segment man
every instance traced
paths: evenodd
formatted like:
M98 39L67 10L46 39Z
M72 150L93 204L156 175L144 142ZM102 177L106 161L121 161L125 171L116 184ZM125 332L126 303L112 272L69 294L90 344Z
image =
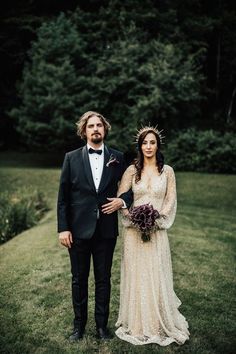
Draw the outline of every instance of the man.
M83 147L70 152L65 155L61 176L58 198L58 229L60 243L69 249L72 277L72 298L74 313L74 330L70 337L71 342L83 339L87 318L88 294L88 281L90 266L90 258L93 258L95 285L95 317L97 337L105 340L110 338L107 326L109 312L110 290L110 282L112 259L118 233L117 210L122 207L129 206L133 200L130 192L121 196L122 198L116 198L118 183L125 169L123 154L104 145L104 140L111 126L108 122L100 113L89 111L84 114L77 123L78 135L87 140L87 144Z

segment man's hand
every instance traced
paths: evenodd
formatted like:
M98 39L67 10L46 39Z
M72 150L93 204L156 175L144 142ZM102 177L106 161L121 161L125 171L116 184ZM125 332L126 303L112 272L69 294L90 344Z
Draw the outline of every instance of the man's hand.
M102 206L102 212L106 214L110 214L121 208L124 204L122 199L120 198L107 198L110 202Z
M65 232L60 232L59 235L59 242L64 246L68 248L71 248L71 244L73 243L72 235L70 231L63 231Z

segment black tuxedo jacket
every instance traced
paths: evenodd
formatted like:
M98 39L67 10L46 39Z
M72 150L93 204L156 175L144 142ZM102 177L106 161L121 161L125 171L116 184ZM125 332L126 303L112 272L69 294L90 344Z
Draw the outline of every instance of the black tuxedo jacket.
M78 149L70 152L65 155L61 176L59 189L57 210L58 214L58 232L67 231L71 231L72 235L74 239L89 239L93 236L97 222L98 209L99 211L99 224L102 237L107 238L115 238L118 234L118 223L117 212L110 214L103 214L101 210L101 206L108 202L107 197L116 197L117 193L118 183L121 178L126 167L125 161L122 153L116 150L109 148L105 144L104 149L104 164L102 176L98 191L96 192L89 161L87 146ZM132 191L122 195L123 199L129 207L132 200ZM118 162L110 163L107 167L107 164L112 155Z

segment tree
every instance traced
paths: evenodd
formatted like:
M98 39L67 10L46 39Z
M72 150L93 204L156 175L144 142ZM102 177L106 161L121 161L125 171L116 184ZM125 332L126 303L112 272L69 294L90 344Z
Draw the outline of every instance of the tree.
M71 123L79 113L78 102L77 75L75 68L75 61L83 66L83 44L71 20L62 14L56 20L45 23L41 26L38 32L38 39L34 43L30 53L31 61L25 68L20 91L22 102L21 106L12 110L11 114L18 122L18 129L26 146L39 149L44 145L44 149L51 150L62 149L66 146L72 146L75 139L74 127Z
M132 145L132 137L139 125L150 123L155 124L160 122L163 127L168 127L168 131L177 128L180 115L179 107L192 108L192 116L199 98L199 84L201 76L198 71L194 55L187 56L178 48L172 44L164 43L157 39L152 39L148 30L144 31L143 22L138 26L132 21L127 21L128 13L116 10L116 27L112 33L106 30L111 26L111 18L109 10L101 9L100 16L88 14L80 10L69 16L62 14L54 21L43 24L38 33L38 38L34 43L30 53L31 61L25 68L21 91L22 105L11 112L18 122L18 129L22 136L26 145L39 148L47 140L47 149L65 149L72 145L67 139L73 135L75 119L87 110L96 110L101 112L110 119L113 127L110 137L110 143L124 150L130 149Z
M112 118L112 123L113 129L110 135L111 142L115 145L118 143L120 148L124 150L130 150L133 146L133 136L137 128L146 124L158 124L162 128L167 129L169 133L179 126L180 105L187 107L191 106L192 110L192 119L194 116L194 108L199 100L199 85L201 76L197 75L198 71L194 63L194 57L189 57L185 58L179 49L170 44L164 44L157 40L152 40L145 44L140 41L137 35L137 29L134 28L129 31L124 39L119 40L112 44L112 49L106 52L98 59L96 75L96 85L97 89L94 93L97 104L101 101L103 110Z
M235 84L236 70L235 59L236 38L235 33L236 15L233 0L222 1L178 0L146 0L145 5L139 0L129 0L125 1L117 0L88 0L60 2L56 1L50 2L35 0L25 0L20 2L14 1L2 5L5 9L1 11L1 51L2 75L1 73L0 145L11 145L11 141L17 141L15 130L15 121L8 116L9 109L14 106L22 107L25 103L23 91L26 72L38 71L33 66L34 51L27 52L32 40L46 52L50 52L50 48L43 47L36 37L36 31L43 22L50 27L51 19L55 20L60 11L73 10L68 17L78 34L82 51L75 61L71 60L71 55L60 50L60 35L56 40L62 61L67 59L71 66L70 70L76 74L76 89L80 96L76 101L79 112L92 107L100 110L104 108L103 101L108 98L90 100L92 94L94 98L100 97L95 88L97 84L101 85L101 76L97 73L98 67L103 67L106 60L110 62L113 52L119 54L115 47L120 48L124 55L128 56L130 63L134 64L134 58L130 58L131 52L142 60L142 69L146 60L139 51L147 53L153 58L152 49L148 53L147 49L149 44L158 43L169 46L178 58L182 57L184 63L191 62L196 74L196 67L200 68L200 74L205 77L199 89L199 80L193 84L201 97L201 101L193 100L188 102L182 99L174 102L175 112L168 112L168 121L171 116L171 123L167 126L182 128L186 126L195 126L202 129L212 128L224 131L236 128L235 121L235 109L236 105ZM105 113L109 116L112 112L113 99L117 96L117 92L111 97L112 103L107 104ZM168 122L163 118L167 111L161 109L158 113L162 125ZM17 98L15 84L20 83L20 94ZM119 58L122 63L126 68L125 58ZM53 51L50 63L54 65ZM109 78L108 70L103 70L105 75ZM48 43L45 35L42 40ZM27 68L22 72L24 63ZM135 53L136 43L139 48ZM135 67L130 70L135 74ZM45 65L49 59L44 58ZM125 68L123 73L129 74ZM38 53L38 58L43 54ZM192 75L194 81L196 75ZM172 96L172 85L170 91ZM116 105L117 110L121 108ZM134 81L138 82L135 76Z

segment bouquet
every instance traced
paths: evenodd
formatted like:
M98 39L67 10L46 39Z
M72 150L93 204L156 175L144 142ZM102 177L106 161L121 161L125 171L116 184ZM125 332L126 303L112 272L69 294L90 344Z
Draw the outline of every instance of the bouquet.
M153 206L148 203L149 204L145 204L132 208L130 211L130 218L133 224L141 233L141 237L144 243L145 242L150 241L150 235L151 231L155 225L155 220L160 217L160 216L159 212L155 209L154 210Z

